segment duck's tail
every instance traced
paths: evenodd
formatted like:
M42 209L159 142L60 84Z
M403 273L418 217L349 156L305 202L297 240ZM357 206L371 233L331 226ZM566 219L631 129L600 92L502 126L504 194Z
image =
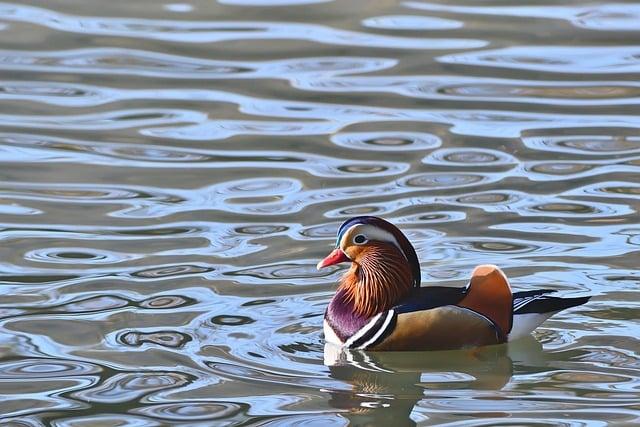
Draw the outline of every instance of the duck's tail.
M497 327L501 333L502 341L511 341L529 334L547 319L559 311L586 303L591 297L560 298L547 295L556 291L550 290L537 290L512 293L509 283L505 275L496 265L480 265L474 270L465 295L457 305L474 311L490 319Z
M550 290L535 290L533 291L518 292L513 295L513 325L507 339L511 341L528 335L548 318L562 310L584 304L592 297L589 296L585 297L561 298L547 295L556 291Z

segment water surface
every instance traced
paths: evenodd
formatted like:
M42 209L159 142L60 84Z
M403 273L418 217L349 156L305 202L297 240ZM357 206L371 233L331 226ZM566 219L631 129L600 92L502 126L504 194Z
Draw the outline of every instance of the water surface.
M156 1L33 1L0 4L0 415L14 426L177 425L491 425L504 424L597 425L640 423L640 221L640 6L633 2L455 2L286 0ZM476 264L495 263L504 268L516 289L551 288L566 296L595 295L590 304L562 312L522 342L473 351L389 354L324 352L321 319L341 269L317 272L314 264L330 250L339 222L359 214L381 215L399 224L415 244L422 263L424 284L463 285Z

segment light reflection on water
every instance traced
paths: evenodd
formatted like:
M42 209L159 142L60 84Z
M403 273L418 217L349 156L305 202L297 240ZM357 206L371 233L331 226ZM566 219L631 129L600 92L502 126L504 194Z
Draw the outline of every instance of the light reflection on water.
M640 422L640 333L638 295L640 160L638 17L636 4L545 5L408 2L377 2L298 0L235 0L162 3L145 1L0 3L0 396L0 418L17 426L160 425L405 425L422 424L477 425L550 423L556 425L636 424ZM382 215L399 224L418 248L425 284L462 284L477 263L502 265L516 289L553 288L565 295L596 295L589 304L557 315L530 338L508 346L444 353L341 353L323 346L320 322L341 270L315 271L316 261L328 251L343 218L366 214Z

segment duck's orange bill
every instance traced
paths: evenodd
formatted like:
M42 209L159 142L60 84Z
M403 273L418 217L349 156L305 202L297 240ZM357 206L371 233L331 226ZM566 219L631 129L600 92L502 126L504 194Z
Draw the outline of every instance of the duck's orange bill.
M326 257L317 264L317 268L318 270L322 268L344 262L351 261L348 257L340 248L336 248Z

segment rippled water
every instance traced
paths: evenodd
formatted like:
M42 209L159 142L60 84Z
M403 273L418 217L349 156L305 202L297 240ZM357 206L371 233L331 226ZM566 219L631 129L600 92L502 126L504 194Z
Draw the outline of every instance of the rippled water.
M591 425L640 423L640 221L640 7L639 3L416 1L229 0L180 2L36 0L25 3L0 3L0 415L14 426L179 425L399 425L447 423L451 425L542 424ZM340 271L316 272L314 263L330 249L339 222L358 213L382 215L401 225L418 248L425 283L463 284L475 264L494 263L504 267L516 289L551 288L566 296L596 295L589 304L557 315L529 339L507 346L446 353L324 353L320 322Z

